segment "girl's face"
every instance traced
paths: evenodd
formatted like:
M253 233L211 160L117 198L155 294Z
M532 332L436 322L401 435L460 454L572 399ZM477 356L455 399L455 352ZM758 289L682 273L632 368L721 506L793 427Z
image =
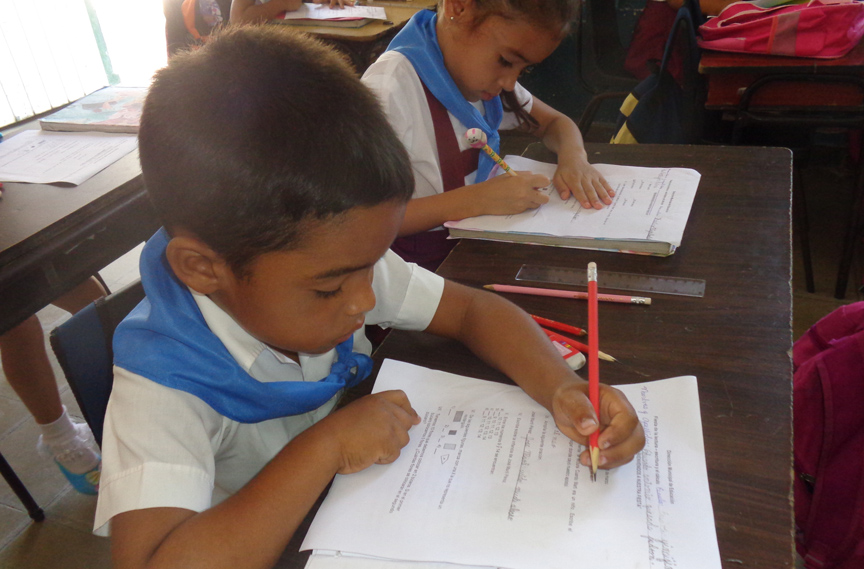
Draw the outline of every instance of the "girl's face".
M501 90L512 91L521 72L527 67L540 62L550 55L560 43L561 37L559 33L523 21L507 19L500 16L489 16L477 27L471 27L472 11L469 7L452 21L447 17L443 18L439 30L439 39L446 68L464 97L469 101L490 100L499 94Z

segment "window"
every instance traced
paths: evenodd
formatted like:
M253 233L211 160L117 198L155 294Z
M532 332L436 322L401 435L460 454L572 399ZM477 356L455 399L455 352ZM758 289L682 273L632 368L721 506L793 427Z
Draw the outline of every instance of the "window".
M146 85L153 71L165 64L164 20L161 3L157 0L3 0L0 12L0 125L7 125L66 104L109 84Z

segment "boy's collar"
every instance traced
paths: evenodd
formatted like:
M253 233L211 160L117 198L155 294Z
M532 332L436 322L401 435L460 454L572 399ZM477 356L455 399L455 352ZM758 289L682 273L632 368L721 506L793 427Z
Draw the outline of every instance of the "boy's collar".
M273 349L251 335L244 329L226 312L219 307L207 296L191 290L192 296L200 310L207 325L214 334L224 345L230 354L244 370L248 373L255 361L265 349L273 353L279 362L284 364L288 363L299 365L296 361Z

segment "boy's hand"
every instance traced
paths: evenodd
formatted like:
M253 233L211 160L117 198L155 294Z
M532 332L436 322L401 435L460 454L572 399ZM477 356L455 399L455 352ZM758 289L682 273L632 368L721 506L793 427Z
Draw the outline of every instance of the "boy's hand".
M599 172L586 160L580 157L574 157L566 159L560 159L553 181L562 199L567 199L571 194L585 208L602 209L604 205L610 205L615 192Z
M389 464L399 457L401 449L409 442L408 429L420 422L420 418L411 406L405 393L399 389L366 396L335 412L318 423L315 428L326 429L326 434L335 444L334 450L338 453L338 474L348 474L360 471L374 464Z
M623 393L611 386L600 384L600 433L598 443L600 450L599 467L609 469L628 463L643 447L645 442L644 431L633 408ZM585 446L589 445L589 435L598 428L595 414L587 394L588 382L577 383L573 382L562 385L556 392L553 398L553 416L559 429L571 439ZM590 452L586 449L579 458L583 465L590 466Z
M502 175L481 183L466 187L466 192L470 190L473 204L473 215L504 215L517 214L529 209L535 209L548 202L549 196L538 190L547 187L550 182L547 177L529 172L519 172L517 176Z

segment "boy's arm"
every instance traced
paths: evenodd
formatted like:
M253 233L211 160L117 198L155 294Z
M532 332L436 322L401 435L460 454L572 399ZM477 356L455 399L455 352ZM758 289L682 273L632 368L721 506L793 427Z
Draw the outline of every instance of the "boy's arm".
M569 437L586 446L589 435L597 429L596 417L587 395L587 383L571 370L536 323L521 309L494 294L446 281L443 295L437 311L427 331L461 341L486 362L505 373L552 414L560 430ZM600 419L600 466L610 468L629 462L644 445L644 434L635 412L623 394L613 387L601 384ZM587 449L581 456L582 464L591 464Z
M241 490L220 504L200 513L178 508L152 508L121 513L112 518L112 562L115 569L172 568L207 568L255 569L272 567L317 498L336 473L347 474L361 470L374 463L385 464L394 461L408 440L408 429L420 421L402 391L392 391L365 397L328 416L296 437L287 445Z
M582 135L577 126L570 118L535 97L530 114L539 124L539 128L535 133L547 147L558 155L558 168L553 180L562 198L566 199L571 193L586 208L601 209L604 204L610 204L614 191L599 172L589 164Z

